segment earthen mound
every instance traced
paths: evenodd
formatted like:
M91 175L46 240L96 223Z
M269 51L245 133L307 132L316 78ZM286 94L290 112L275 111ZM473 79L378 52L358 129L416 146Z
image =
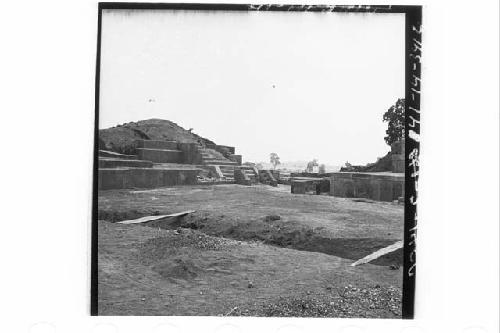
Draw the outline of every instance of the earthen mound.
M99 130L99 149L114 151L123 154L135 155L136 141L140 139L147 140L156 140L175 141L185 143L192 143L213 144L213 142L194 133L190 130L187 130L173 122L168 120L156 119L150 119L136 122L130 122L106 129Z

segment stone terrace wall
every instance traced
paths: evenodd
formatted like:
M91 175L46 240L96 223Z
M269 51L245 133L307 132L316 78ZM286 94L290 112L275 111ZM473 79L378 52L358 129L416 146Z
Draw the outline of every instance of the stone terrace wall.
M139 168L133 168L129 169L99 169L98 180L98 190L120 189L141 188L154 188L166 186L185 185L192 185L197 184L197 176L200 170L196 169L183 170L167 169Z
M378 201L392 201L404 196L404 174L392 174L386 173L382 174L370 173L358 173L340 172L330 176L330 195L338 197L355 198L366 198Z

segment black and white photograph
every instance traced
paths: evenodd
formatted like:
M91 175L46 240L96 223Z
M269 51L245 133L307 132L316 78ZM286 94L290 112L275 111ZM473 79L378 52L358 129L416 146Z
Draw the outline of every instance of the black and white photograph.
M405 160L408 140L414 140L409 163L415 183L418 179L419 71L407 78L407 52L420 52L421 43L407 32L420 33L420 26L407 27L406 11L410 8L418 22L420 8L320 7L232 6L133 8L105 6L101 8L98 71L98 133L95 241L94 312L99 315L397 318L413 316L403 305L413 302L412 286L404 283L405 273L412 277L416 271L404 252L414 261L415 251L410 249L412 236L405 237L405 224L415 222L414 216L405 216L405 203L415 204L416 194L405 201L405 173ZM416 114L408 116L407 88Z
M2 118L2 240L2 299L0 332L49 333L181 333L196 332L219 333L434 333L496 333L500 331L500 210L499 162L500 128L500 3L496 0L441 0L342 2L236 0L175 2L71 0L26 0L2 2L1 102Z

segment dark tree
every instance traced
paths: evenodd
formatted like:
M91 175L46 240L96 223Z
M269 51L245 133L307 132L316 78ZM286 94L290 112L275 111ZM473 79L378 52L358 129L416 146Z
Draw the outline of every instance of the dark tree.
M388 128L386 131L387 136L384 138L385 142L389 145L404 138L405 105L405 100L401 98L397 100L397 102L386 111L383 116L383 121L388 123Z

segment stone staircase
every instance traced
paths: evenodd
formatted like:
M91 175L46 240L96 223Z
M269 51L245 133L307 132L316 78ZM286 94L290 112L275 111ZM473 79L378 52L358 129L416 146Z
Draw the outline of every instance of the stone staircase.
M241 169L250 180L252 184L256 184L259 183L259 177L258 170L255 169L255 168L244 166L242 166Z
M200 146L199 145L198 150L201 156L201 160L203 165L210 166L217 166L220 170L224 179L228 181L234 181L234 167L239 165L235 162L230 160L225 157L219 152L213 149L208 148Z
M213 149L207 148L200 146L199 147L199 151L201 155L202 159L202 163L205 165L228 165L233 166L237 165L237 163L228 159L225 157L219 152Z
M273 174L270 170L259 170L259 178L260 182L265 183L263 184L268 184L272 186L277 186L278 183L277 180Z

